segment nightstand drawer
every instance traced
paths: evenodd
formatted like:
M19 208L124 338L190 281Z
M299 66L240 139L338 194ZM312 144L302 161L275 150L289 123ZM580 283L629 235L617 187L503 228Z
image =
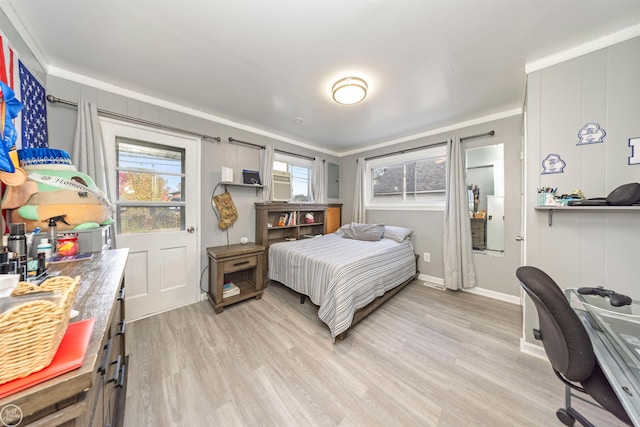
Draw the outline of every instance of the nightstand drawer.
M225 261L223 264L223 270L225 273L230 272L247 269L248 268L255 267L257 264L257 257L254 255L250 255L252 256L243 257Z

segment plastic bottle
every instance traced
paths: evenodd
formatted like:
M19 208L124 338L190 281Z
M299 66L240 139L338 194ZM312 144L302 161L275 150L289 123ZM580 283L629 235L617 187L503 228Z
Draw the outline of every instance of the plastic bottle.
M49 219L48 230L48 242L50 243L51 249L51 255L50 257L54 255L57 251L57 227L56 218L51 218Z
M47 261L51 259L53 255L53 248L51 243L49 243L49 239L47 238L41 238L41 243L37 245L37 254L41 253L45 253L45 258Z

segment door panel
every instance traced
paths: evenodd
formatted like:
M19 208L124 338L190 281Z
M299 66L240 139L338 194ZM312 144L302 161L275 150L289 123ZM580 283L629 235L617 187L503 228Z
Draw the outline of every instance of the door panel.
M131 248L125 274L127 278L126 319L133 320L196 302L199 296L198 280L199 262L199 235L188 231L189 227L199 228L200 166L199 162L200 140L194 138L107 119L103 119L101 123L111 170L116 171L110 176L112 192L111 198L117 212L115 246ZM175 164L172 153L180 158L178 171L169 170L162 160ZM135 156L138 144L142 149L139 164ZM117 147L124 147L120 153Z

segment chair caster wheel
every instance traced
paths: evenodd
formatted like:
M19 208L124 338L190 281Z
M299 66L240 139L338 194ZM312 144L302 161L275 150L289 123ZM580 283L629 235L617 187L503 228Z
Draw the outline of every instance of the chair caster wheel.
M571 415L570 415L566 409L558 409L556 413L557 418L564 424L567 426L573 426L575 421L575 418Z

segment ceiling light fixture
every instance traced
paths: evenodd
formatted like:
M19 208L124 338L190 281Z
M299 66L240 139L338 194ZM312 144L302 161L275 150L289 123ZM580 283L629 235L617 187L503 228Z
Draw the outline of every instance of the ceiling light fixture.
M355 77L347 77L342 79L341 79L334 84L332 88L333 98L337 103L349 105L357 103L363 100L367 94L368 85L363 79Z

